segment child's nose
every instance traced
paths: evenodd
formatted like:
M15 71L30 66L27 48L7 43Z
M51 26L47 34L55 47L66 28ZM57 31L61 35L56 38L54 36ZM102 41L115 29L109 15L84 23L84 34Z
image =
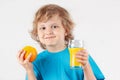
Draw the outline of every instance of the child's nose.
M53 32L51 28L47 28L45 32L47 34L52 34Z

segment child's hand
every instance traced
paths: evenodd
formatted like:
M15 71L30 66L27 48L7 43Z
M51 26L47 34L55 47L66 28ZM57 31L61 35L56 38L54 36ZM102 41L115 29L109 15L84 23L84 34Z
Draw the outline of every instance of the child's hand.
M86 50L85 49L80 51L76 54L77 61L81 63L83 68L85 67L88 62L88 54Z
M24 56L26 52L24 50L20 50L17 55L18 62L27 70L25 71L29 71L32 70L32 66L33 67L31 62L29 62L31 56L32 56L31 52L25 60L24 61Z

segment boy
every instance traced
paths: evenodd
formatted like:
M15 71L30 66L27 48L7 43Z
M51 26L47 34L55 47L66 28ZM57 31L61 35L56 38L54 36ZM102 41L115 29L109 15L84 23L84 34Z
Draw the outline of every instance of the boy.
M68 47L68 41L72 39L73 39L72 31L74 26L74 24L71 19L69 13L63 8L57 5L53 4L49 4L40 8L37 12L34 19L33 24L33 29L31 32L31 37L38 42L43 49L46 49L42 52L41 52L33 63L30 63L29 60L31 56L31 54L30 54L25 61L23 58L25 51L22 50L18 52L18 57L17 57L20 63L25 69L27 73L27 75L26 80L84 80L82 79L89 80L104 80L104 77L102 73L90 55L89 56L86 50L79 51L76 55L77 61L81 63L82 64L82 68L78 69L71 69L69 64L70 58Z

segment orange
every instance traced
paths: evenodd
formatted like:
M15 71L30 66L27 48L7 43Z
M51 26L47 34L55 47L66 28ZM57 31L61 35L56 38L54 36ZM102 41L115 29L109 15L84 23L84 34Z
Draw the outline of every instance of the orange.
M32 54L32 55L30 59L30 62L32 62L36 59L37 55L37 51L34 47L30 46L26 46L22 49L26 51L25 55L24 56L24 61L31 52Z

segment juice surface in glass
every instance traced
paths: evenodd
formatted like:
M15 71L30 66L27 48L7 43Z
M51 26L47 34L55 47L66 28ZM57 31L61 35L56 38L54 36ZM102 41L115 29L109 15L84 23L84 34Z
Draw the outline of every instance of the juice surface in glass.
M79 67L77 68L81 67L81 63L77 62L76 58L75 57L77 52L81 50L83 50L83 48L69 48L70 58L70 67L75 68Z

